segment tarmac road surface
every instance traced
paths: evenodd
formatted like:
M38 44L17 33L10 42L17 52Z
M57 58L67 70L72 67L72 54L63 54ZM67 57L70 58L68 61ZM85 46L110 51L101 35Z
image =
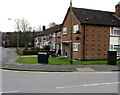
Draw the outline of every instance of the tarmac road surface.
M120 84L118 81L118 72L91 72L87 73L83 72L66 72L61 73L55 72L54 73L48 72L36 72L20 71L16 71L2 70L2 93L118 93L118 84Z

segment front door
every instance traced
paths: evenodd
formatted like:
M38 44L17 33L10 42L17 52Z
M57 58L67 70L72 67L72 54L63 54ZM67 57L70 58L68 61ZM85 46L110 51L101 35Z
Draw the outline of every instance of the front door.
M63 49L63 56L67 56L68 54L68 45L65 45Z

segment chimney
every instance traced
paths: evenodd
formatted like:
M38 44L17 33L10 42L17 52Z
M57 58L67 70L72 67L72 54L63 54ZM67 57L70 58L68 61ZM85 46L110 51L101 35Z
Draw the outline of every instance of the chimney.
M43 26L43 31L47 29L45 28L47 27Z
M120 17L120 0L116 6L115 5L116 12L116 16L119 17Z

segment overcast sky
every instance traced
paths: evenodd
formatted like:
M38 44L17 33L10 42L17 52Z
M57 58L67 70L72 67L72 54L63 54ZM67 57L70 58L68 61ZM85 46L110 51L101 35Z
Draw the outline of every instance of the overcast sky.
M67 10L68 9L70 0L0 0L0 31L5 32L11 32L15 30L15 24L14 20L8 20L8 18L15 19L24 17L25 18L29 21L31 26L36 28L40 25L44 25L48 27L48 25L50 22L54 22L58 24L61 24L66 14ZM115 10L115 6L120 0L72 0L73 2L73 7L84 8L97 10L110 11L114 12Z

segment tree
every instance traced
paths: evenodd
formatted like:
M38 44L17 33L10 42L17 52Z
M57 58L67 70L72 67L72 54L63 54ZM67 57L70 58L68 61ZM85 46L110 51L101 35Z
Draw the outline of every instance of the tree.
M18 31L22 31L20 29L20 19L17 19L15 20L16 28Z
M29 32L27 31L31 32L32 28L31 28L29 23L27 19L23 18L20 19L16 19L15 22L18 34L17 32L17 39L18 41L17 42L19 47L19 43L21 43L21 40L24 40L24 46L27 47L29 43L28 40L29 36L27 32ZM23 38L24 39L21 39L20 34L20 32L23 32L24 33Z
M38 27L38 30L39 32L42 31L41 26L40 24Z
M32 32L32 27L29 27L28 30L30 32Z
M24 18L23 17L20 21L20 27L22 31L23 32L27 32L29 29L29 24L28 20L27 20Z
M22 19L17 19L13 20L15 21L17 31L21 32L19 31L23 32L27 32L30 28L30 25L28 20L24 18L20 18Z
M49 25L50 28L55 26L58 25L54 22L50 22Z

